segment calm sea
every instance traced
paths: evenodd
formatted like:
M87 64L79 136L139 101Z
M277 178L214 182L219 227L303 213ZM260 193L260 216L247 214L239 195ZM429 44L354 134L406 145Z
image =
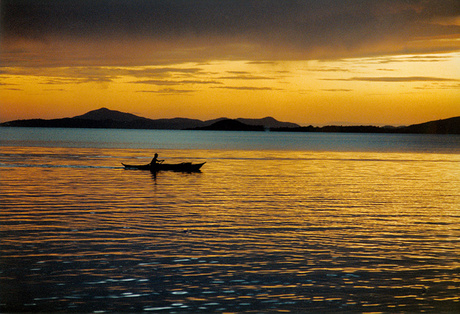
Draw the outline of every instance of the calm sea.
M134 312L147 311L183 313L208 312L451 312L460 313L460 136L239 132L0 128L0 312ZM156 151L165 162L206 161L201 173L151 172L122 169L121 163L148 163Z

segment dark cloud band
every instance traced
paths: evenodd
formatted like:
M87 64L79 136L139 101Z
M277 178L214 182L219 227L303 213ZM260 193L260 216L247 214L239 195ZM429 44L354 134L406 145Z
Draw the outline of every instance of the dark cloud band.
M61 56L69 53L52 50L57 42L73 50L74 61L80 65L84 62L91 64L118 64L123 57L126 64L143 64L155 62L172 63L187 59L194 61L204 61L214 59L241 59L259 61L286 59L330 58L408 51L409 41L438 38L458 38L460 34L460 25L453 22L460 13L460 2L455 0L295 0L197 0L158 0L154 1L138 0L67 0L53 1L31 0L1 0L1 31L3 63L13 59L32 62L28 49L42 50L43 54L39 58L46 59L45 54L56 56L55 64L64 63ZM439 42L439 47L430 46L430 51L460 50L458 45ZM20 41L33 41L35 46L18 45ZM87 51L78 52L76 47L87 46ZM150 54L144 55L138 51L150 50ZM423 47L413 46L413 50L423 50Z

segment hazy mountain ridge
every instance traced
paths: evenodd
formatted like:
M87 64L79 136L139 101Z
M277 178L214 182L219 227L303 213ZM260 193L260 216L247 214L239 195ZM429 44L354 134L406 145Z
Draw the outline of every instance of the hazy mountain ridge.
M257 126L261 125L265 128L289 128L300 127L299 125L294 123L288 122L281 122L277 120L272 117L264 117L266 118L258 119L249 119L241 118L235 119L240 122L248 125Z
M142 117L134 115L135 114L126 113L114 110L108 109L104 107L99 109L88 112L82 115L73 117L73 119L92 120L112 120L122 122L130 122L135 120L146 119Z
M262 125L251 125L243 123L238 120L228 119L222 119L208 126L206 126L194 128L191 130L208 130L231 131L264 131L265 129L266 128Z
M440 134L460 134L460 116L458 117L454 117L446 119L438 120L417 124L411 125L404 128L407 133L417 133Z
M219 121L228 120L227 118L221 118L204 121L196 119L181 118L161 119L150 119L131 114L105 108L100 108L72 118L50 119L51 120L40 119L18 120L7 122L0 124L2 126L33 127L65 127L88 128L115 128L138 129L191 129L205 127L209 126ZM264 128L299 127L296 123L281 122L271 117L267 117L262 119L245 119L239 118L237 120L244 124L251 125L263 126Z
M283 128L274 129L273 131L302 132L326 132L349 133L397 133L430 134L460 134L460 116L446 119L431 121L423 123L400 127L386 126L382 127L369 125L343 126L331 125L320 127L309 126L305 127L291 128L287 129Z
M196 119L181 118L163 119L150 119L131 114L105 108L100 108L72 118L50 119L51 120L39 119L17 120L1 123L0 126L9 127L50 127L73 128L110 128L133 129L170 129L179 130L184 129L207 130L243 130L260 131L268 129L273 131L288 132L338 132L361 133L412 133L435 134L460 134L460 116L451 118L433 121L402 127L380 127L368 125L354 126L333 126L316 127L312 126L302 127L297 124L288 122L281 122L271 117L267 117L260 119L249 119L241 118L235 119L221 118L203 121Z

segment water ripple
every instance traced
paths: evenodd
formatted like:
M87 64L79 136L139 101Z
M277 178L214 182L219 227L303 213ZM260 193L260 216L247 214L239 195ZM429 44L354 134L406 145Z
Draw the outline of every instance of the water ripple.
M191 312L300 312L304 311L323 312L456 312L460 303L459 273L460 229L459 199L460 173L457 155L370 153L342 153L233 151L228 159L229 151L170 151L177 158L210 156L203 173L195 174L122 171L118 165L131 156L150 156L151 150L72 149L32 148L29 160L27 148L9 148L2 151L0 170L2 181L0 186L1 310L5 312L23 311L100 312L126 311Z

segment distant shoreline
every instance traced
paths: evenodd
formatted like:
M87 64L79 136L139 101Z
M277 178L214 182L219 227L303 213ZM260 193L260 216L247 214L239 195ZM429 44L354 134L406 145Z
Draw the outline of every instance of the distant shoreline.
M101 108L73 118L49 119L39 119L17 120L1 123L0 127L33 127L56 128L84 128L107 129L145 129L180 130L249 131L294 132L351 133L376 133L399 134L460 134L460 116L456 117L400 127L363 125L346 126L338 125L331 125L319 127L311 126L300 126L294 123L286 122L281 122L271 117L267 117L262 119L235 119L221 118L213 120L204 121L193 119L181 118L152 120L127 113Z
M263 128L261 125L260 128L251 126L247 129L217 129L210 128L202 129L198 128L194 129L152 128L138 128L118 126L108 126L104 123L92 126L85 125L49 125L45 124L35 125L34 124L30 125L27 123L18 125L2 123L0 124L0 128L9 128L13 127L22 128L46 128L91 129L97 129L144 130L159 130L192 131L222 131L237 132L241 131L258 132L300 133L358 133L391 134L427 134L450 135L460 135L460 131L457 129L451 129L441 125L413 125L405 127L381 127L368 125L354 126L333 126L335 125L320 127L311 126L290 128ZM458 122L460 124L460 118Z

